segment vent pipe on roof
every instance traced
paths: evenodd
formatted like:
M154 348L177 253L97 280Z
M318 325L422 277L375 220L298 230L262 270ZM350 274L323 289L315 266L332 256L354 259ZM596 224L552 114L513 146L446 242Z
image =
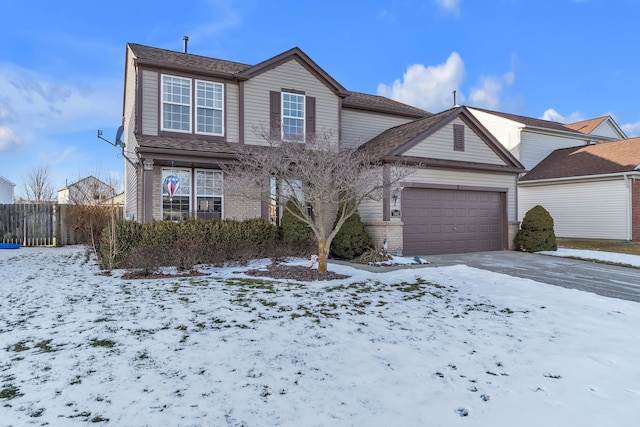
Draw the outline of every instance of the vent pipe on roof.
M184 52L186 55L187 51L187 48L189 37L185 35L184 37L183 35L184 47Z

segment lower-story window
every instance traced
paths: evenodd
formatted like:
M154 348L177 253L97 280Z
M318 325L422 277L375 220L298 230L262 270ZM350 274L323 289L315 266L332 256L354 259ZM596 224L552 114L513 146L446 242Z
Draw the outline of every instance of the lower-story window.
M222 172L215 170L174 168L162 168L162 219L175 221L182 220L192 217L207 219L222 219Z

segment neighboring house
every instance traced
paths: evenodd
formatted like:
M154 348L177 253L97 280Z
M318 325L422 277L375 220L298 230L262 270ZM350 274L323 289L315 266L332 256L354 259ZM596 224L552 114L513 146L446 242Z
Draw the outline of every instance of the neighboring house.
M16 184L4 177L0 175L0 204L14 204L14 190Z
M57 191L57 200L59 204L99 204L115 196L115 190L111 186L92 176L88 176Z
M520 207L524 212L536 205L540 205L549 211L554 219L556 236L562 237L627 240L640 241L640 138L632 138L585 146L557 150L552 153L522 178L519 185Z
M190 217L243 219L259 217L270 219L269 205L224 194L222 165L233 161L246 145L266 145L257 131L267 132L278 138L302 143L313 134L330 134L336 143L368 150L384 162L400 160L416 165L417 171L378 203L365 203L359 212L376 245L386 238L390 249L417 255L436 253L507 249L518 226L516 208L518 175L525 170L518 160L502 146L464 106L435 115L383 97L348 91L299 49L293 48L254 66L128 43L126 53L123 121L125 144L125 206L127 218L142 222L184 219Z
M571 124L566 124L505 113L469 107L469 110L495 137L503 145L529 170L534 167L554 150L627 138L624 133L610 116L585 121Z

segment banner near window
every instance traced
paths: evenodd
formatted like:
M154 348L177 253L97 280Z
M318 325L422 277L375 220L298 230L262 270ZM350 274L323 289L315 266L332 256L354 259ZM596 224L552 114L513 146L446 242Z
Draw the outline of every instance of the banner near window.
M180 185L180 181L178 177L174 175L170 175L165 178L164 183L164 188L165 192L169 195L170 201L172 201L172 198L177 191Z

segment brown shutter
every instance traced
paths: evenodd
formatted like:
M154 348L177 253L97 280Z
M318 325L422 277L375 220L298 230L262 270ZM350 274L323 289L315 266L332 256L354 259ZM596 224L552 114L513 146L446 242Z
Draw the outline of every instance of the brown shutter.
M465 151L464 129L464 125L454 124L453 127L453 147L454 151Z
M314 139L316 130L316 101L315 97L311 97L307 96L306 99L305 111L306 119L306 135L307 139Z
M281 137L281 92L270 91L270 134L272 139L279 140Z

